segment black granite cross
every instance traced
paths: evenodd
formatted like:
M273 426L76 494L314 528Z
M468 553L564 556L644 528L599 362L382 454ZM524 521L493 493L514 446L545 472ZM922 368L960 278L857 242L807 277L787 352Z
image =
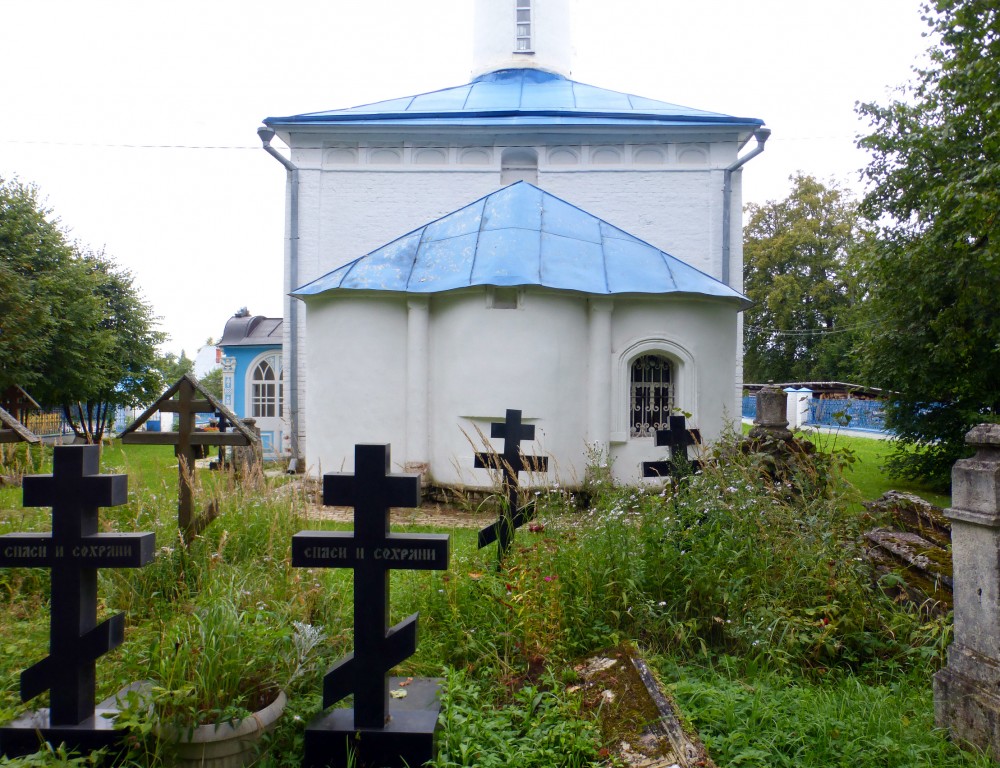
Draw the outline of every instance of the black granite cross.
M520 442L534 440L535 425L524 425L521 421L522 411L507 408L505 423L491 423L491 438L505 439L503 454L491 452L476 452L475 457L475 468L500 469L503 474L502 484L506 499L506 506L495 523L479 531L477 547L482 548L498 540L498 557L502 557L510 547L514 530L524 524L530 516L530 509L527 504L523 509L518 507L518 473L523 471L546 472L548 466L546 457L524 456L520 447Z
M448 568L449 536L440 534L394 534L389 532L389 507L417 507L420 502L419 474L389 474L389 445L368 445L355 446L355 474L331 473L324 475L323 500L325 505L351 506L355 508L355 532L305 531L294 534L292 542L292 564L297 567L354 569L355 650L328 671L323 682L323 708L327 707L351 693L354 697L354 728L380 729L386 726L388 709L388 671L415 652L418 614L414 614L389 629L389 569L438 570Z
M688 446L700 444L701 438L700 429L687 429L684 415L670 415L669 420L669 428L665 430L655 430L655 446L660 447L670 447L670 461L643 462L643 477L661 477L671 475L678 464L682 461L693 467L695 462L689 459L687 450Z
M52 507L52 532L0 535L0 567L51 567L50 655L21 673L20 690L24 702L47 690L51 690L49 722L53 726L76 725L95 715L96 659L123 642L125 614L118 614L97 625L97 569L102 567L121 568L143 567L154 559L154 533L116 534L98 532L98 508L123 504L127 499L127 475L99 475L99 446L58 446L53 451L53 475L26 476L23 480L23 503L25 507Z

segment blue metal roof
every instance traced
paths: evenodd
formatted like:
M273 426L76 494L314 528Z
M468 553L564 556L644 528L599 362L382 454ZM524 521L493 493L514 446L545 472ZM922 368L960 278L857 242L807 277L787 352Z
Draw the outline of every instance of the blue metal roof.
M560 75L536 69L526 68L501 70L485 74L466 85L344 109L266 118L263 123L273 128L313 125L404 123L408 125L475 124L621 124L694 125L713 125L752 128L764 125L762 120L714 113L600 88L570 80Z
M633 293L644 294L686 294L732 299L748 307L746 298L723 283L618 228L526 182L517 182L401 237L293 291L292 295L302 298L335 290L354 290L435 293L474 286L536 286L601 295Z

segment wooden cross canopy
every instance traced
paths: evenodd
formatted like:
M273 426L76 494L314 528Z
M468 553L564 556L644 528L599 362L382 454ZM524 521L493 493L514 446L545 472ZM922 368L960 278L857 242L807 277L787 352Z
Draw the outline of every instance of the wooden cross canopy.
M200 449L210 446L228 446L245 447L258 443L257 437L241 423L239 418L221 403L190 374L185 374L152 405L119 435L123 444L148 445L173 445L178 460L179 478L178 525L187 544L218 515L213 506L197 519L193 515L193 476ZM180 415L178 432L144 432L136 431L156 412ZM218 413L232 425L233 432L200 432L195 430L195 418L198 413Z
M36 443L40 442L40 438L25 427L19 420L2 408L0 408L0 443L10 443L19 442Z
M28 412L40 410L41 406L21 387L17 385L12 385L0 394L0 409L6 410L10 414L23 423Z

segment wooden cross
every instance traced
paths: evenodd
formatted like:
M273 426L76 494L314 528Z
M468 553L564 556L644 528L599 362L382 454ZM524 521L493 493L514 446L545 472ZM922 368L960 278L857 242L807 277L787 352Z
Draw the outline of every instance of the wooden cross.
M669 419L669 428L665 430L655 430L655 446L660 447L670 447L670 461L643 462L643 477L662 477L671 475L681 461L687 463L693 469L695 462L689 459L687 450L688 446L699 445L701 440L700 429L687 429L684 415L671 415Z
M120 436L123 444L173 445L175 454L178 458L179 484L178 507L178 525L184 540L187 545L218 516L217 506L213 504L195 519L193 509L193 485L196 459L201 457L208 446L248 446L256 442L256 437L243 426L235 415L217 401L192 376L185 374L131 425L124 430ZM156 411L180 415L178 432L141 432L135 431ZM195 430L195 418L198 413L221 413L234 427L234 432L200 432ZM179 399L172 399L176 393Z
M509 549L515 529L523 525L530 517L531 509L529 505L519 509L518 502L519 489L518 472L525 471L546 472L548 466L546 457L524 456L520 447L520 442L534 440L535 426L521 423L522 411L507 409L504 423L491 423L491 438L499 438L505 441L503 453L479 452L475 453L475 468L500 469L503 474L502 484L507 503L496 522L478 532L478 547L482 548L498 540L498 558L502 558Z
M419 474L389 474L389 445L368 445L355 446L355 474L329 473L324 475L323 500L324 505L353 506L355 510L355 532L304 531L294 534L292 542L292 565L298 567L321 568L350 568L354 570L354 628L355 650L327 672L323 684L323 708L328 707L349 694L354 693L354 728L381 729L386 726L388 709L388 671L415 652L418 613L389 628L389 569L422 570L440 570L449 567L449 536L439 534L414 534L406 536L390 533L389 507L414 507L420 504Z
M76 725L95 715L96 659L122 643L124 634L124 614L118 614L97 625L97 569L102 567L121 568L143 567L154 559L155 533L118 534L98 533L98 508L123 504L127 501L127 475L99 475L99 446L59 446L54 449L52 475L27 476L23 480L23 504L27 507L52 507L52 532L0 535L0 567L42 567L51 568L50 655L21 673L20 694L24 702L50 689L50 725Z

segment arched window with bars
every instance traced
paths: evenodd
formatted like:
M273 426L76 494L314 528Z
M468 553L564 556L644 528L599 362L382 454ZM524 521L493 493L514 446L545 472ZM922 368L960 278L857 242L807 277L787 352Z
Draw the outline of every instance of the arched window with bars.
M667 429L668 419L675 405L673 366L669 358L656 354L645 354L634 359L631 364L630 387L630 437L652 437L657 429Z

